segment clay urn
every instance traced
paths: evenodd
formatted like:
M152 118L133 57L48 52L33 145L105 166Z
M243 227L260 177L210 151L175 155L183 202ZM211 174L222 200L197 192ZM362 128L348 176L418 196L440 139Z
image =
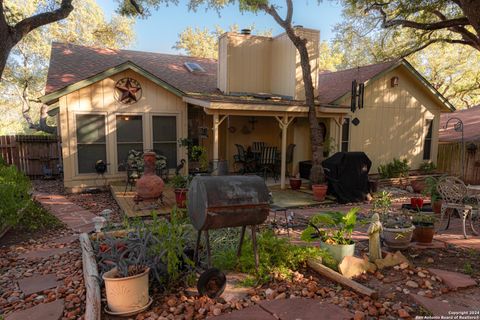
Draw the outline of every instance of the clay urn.
M161 195L165 185L163 180L155 173L156 161L156 154L153 152L145 152L143 156L144 160L144 173L140 179L136 183L136 191L138 196L145 200L154 199L158 199Z

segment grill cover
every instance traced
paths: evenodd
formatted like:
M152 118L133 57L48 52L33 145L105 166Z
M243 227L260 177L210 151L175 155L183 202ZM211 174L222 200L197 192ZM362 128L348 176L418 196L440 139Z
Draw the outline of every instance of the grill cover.
M336 197L339 203L360 202L365 200L369 190L368 174L372 163L365 153L361 152L338 152L323 161L322 164L325 170L325 176L328 182L328 188L329 192Z
M196 176L192 181L189 187L188 196L188 210L191 221L194 227L198 230L203 230L261 224L265 221L269 213L269 191L263 179L258 176Z

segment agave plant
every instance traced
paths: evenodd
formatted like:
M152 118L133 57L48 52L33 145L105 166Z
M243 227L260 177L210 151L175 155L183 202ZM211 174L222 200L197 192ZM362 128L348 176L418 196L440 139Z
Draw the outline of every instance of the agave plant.
M316 238L320 237L323 242L332 244L345 245L351 244L354 242L351 238L356 222L356 218L359 208L352 208L347 213L337 212L328 212L314 215L310 218L308 227L302 232L301 239L305 241L311 241ZM325 228L322 230L319 228Z

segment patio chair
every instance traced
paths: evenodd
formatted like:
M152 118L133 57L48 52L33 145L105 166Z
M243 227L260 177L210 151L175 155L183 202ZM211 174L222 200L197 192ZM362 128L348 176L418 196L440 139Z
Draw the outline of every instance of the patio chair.
M247 153L243 145L235 144L235 145L237 149L237 153L234 157L234 167L238 166L236 165L241 165L241 169L237 172L243 174L250 172L251 172L252 166L254 163L254 159L249 159L247 155Z
M262 149L267 146L265 142L254 142L252 143L251 152L253 153L255 160L257 160L258 161L260 157Z
M260 173L264 178L266 180L268 176L268 173L271 172L275 182L277 181L277 169L276 171L278 154L277 147L264 147L261 152L261 153L259 161L259 165Z
M459 213L462 220L463 236L467 239L465 223L468 216L470 222L470 226L474 235L479 235L474 228L472 218L472 206L468 205L464 203L468 193L468 190L463 181L455 177L448 176L441 179L440 180L437 185L437 189L443 200L441 211L440 225L441 224L446 213L448 217L448 221L444 231L449 228L452 213L455 209Z

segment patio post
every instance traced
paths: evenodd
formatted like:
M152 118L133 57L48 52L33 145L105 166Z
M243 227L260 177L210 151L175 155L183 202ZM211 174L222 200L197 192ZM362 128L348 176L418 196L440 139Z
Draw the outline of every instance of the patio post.
M224 120L228 116L224 116L220 118L218 114L214 113L216 114L213 114L213 156L214 170L217 169L218 162L219 158L219 136L218 131L219 127Z
M290 117L286 114L285 116L281 118L277 116L276 117L277 120L282 131L282 135L281 156L281 167L280 180L281 190L285 189L286 181L286 160L287 138L287 129L290 124L294 119L295 117L288 118Z

